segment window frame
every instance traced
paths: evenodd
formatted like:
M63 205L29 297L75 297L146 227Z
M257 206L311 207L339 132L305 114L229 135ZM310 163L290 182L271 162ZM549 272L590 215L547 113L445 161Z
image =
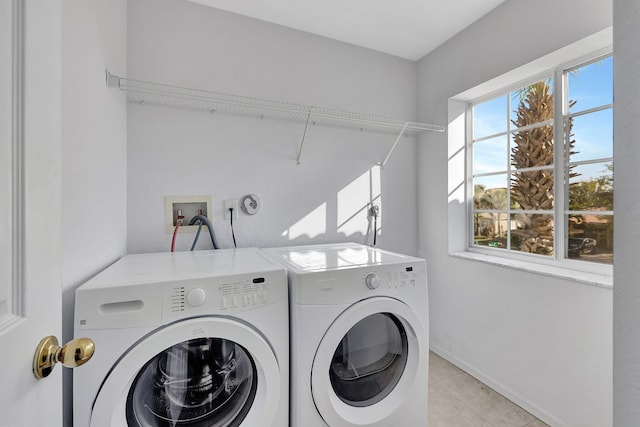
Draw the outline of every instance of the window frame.
M612 277L614 265L567 258L568 227L566 223L569 215L583 212L570 210L568 196L569 179L565 179L567 168L571 165L602 163L613 163L613 157L572 162L564 153L566 144L564 126L567 120L591 113L613 109L613 103L569 113L568 98L568 76L571 71L607 58L614 55L610 46L572 60L559 63L551 68L487 92L466 101L464 138L465 160L466 244L466 253L486 255L497 260L504 259L507 264L524 263L568 270L567 275L571 276L570 271L579 271ZM499 212L507 217L507 227L510 227L511 215L516 212L525 213L549 214L554 216L554 256L526 253L511 249L511 239L507 238L507 249L481 246L474 244L474 213L478 212L474 207L474 177L495 175L500 173L507 173L507 205L505 210ZM554 204L553 209L534 211L526 211L511 208L510 179L513 169L510 158L511 139L515 132L545 125L551 123L554 127ZM543 122L517 129L510 123L512 107L511 93L535 83L549 78L553 79L554 107L554 117L552 121ZM508 122L506 131L480 137L474 140L473 129L473 106L501 96L507 96L507 105L506 118ZM507 156L506 170L499 172L474 174L474 142L479 142L506 135L509 141ZM614 211L603 211L599 214L614 216ZM548 167L544 166L524 169L531 170Z

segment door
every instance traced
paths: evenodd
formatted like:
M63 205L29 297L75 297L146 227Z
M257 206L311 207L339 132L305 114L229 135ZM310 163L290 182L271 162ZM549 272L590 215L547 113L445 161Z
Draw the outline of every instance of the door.
M421 381L426 381L424 362L427 358L428 344L420 321L410 308L401 301L387 297L375 297L360 301L347 309L332 323L319 344L312 366L311 383L313 400L318 411L327 424L336 427L357 425L361 426L386 425L407 398L420 389Z
M0 2L0 328L0 347L3 353L0 375L2 382L0 389L0 425L23 426L47 425L57 426L62 424L62 389L61 368L56 368L46 380L36 380L32 372L33 353L41 338L47 335L61 336L60 216L60 143L60 0L43 1L5 0Z

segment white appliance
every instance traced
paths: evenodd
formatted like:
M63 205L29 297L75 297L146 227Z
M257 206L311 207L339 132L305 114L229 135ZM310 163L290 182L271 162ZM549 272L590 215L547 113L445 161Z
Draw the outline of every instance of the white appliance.
M77 289L75 305L75 335L91 338L95 343L95 353L91 361L74 372L74 426L104 426L288 426L289 353L287 280L285 269L256 248L231 250L127 255Z
M393 426L427 426L428 374L428 302L426 276L426 264L424 260L361 245L347 244L321 245L264 249L288 268L290 300L291 367L290 418L292 427Z

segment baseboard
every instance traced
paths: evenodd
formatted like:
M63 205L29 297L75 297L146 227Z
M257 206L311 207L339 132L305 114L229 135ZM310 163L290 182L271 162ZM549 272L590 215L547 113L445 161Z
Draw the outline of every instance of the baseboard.
M468 364L464 361L446 351L437 345L430 343L430 350L439 356L458 367L470 375L488 386L503 396L552 427L560 427L568 425L543 409L532 403L527 399L485 374L481 371Z

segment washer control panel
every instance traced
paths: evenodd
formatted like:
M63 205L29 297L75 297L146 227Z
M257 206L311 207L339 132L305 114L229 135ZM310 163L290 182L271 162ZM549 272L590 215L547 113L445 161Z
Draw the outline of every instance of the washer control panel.
M165 284L163 310L164 321L171 320L193 315L210 314L226 314L253 309L271 302L272 286L270 282L274 279L264 275L235 277L230 280L197 279ZM287 287L283 285L285 292Z
M268 302L267 299L269 286L266 282L264 278L253 278L255 279L231 283L227 283L220 286L220 309L224 310L228 309L232 309L240 307L260 305Z

